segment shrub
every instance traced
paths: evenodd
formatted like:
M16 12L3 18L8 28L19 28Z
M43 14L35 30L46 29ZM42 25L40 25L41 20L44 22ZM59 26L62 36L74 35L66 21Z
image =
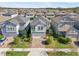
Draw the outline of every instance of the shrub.
M63 37L59 37L58 40L58 42L66 44L70 42L70 39L68 38Z
M28 30L26 27L24 30L19 31L19 35L18 36L22 39L31 37L31 28L29 26Z
M31 38L28 38L23 40L26 42L30 42L31 40Z
M50 43L52 43L52 40L49 35L47 38L48 45Z
M66 53L65 52L59 51L60 52L55 52L55 55L62 56L66 55Z
M15 37L14 40L14 42L15 44L19 43L19 37Z

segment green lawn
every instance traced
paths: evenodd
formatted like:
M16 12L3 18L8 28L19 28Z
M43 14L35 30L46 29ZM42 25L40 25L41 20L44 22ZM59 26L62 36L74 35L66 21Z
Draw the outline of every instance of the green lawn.
M56 40L58 39L54 39L53 36L48 36L48 37L51 41L52 42L45 46L47 48L75 48L71 43L65 44L60 43Z
M13 45L12 48L29 48L30 47L30 43L26 42L22 43L24 42L20 43L18 43Z
M63 52L59 51L61 52L47 52L48 56L78 56L78 53L76 52Z
M21 38L17 37L15 38L14 39L14 43L16 43L12 45L12 48L29 48L31 43L31 39L30 37L30 41L27 41L28 38L25 38L26 41L23 41Z
M14 51L7 51L6 54L6 56L27 56L29 52L25 52L21 51L22 52Z

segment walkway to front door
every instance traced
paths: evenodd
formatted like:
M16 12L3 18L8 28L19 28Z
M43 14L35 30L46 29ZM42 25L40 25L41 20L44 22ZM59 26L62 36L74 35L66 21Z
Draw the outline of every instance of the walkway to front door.
M44 46L42 42L43 41L44 41L46 40L41 37L37 36L36 38L36 36L34 37L33 35L32 39L32 43L31 48L44 48Z

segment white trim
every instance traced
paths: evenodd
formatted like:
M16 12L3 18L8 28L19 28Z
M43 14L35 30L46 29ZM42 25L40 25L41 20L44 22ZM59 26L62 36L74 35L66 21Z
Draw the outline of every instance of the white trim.
M19 30L20 28L19 27L21 26L17 25L16 27L16 31L18 35L19 34Z

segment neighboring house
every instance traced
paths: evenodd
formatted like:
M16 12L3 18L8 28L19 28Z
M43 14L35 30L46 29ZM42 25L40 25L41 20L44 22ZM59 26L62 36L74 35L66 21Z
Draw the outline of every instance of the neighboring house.
M28 18L34 17L34 13L26 13L26 17L30 17Z
M0 18L0 34L2 34L1 28L2 30L2 24L6 21L12 18L4 16L1 15Z
M35 18L31 23L31 32L32 36L45 36L46 34L46 30L49 29L50 25L50 21L46 18L42 16L39 16L35 17Z
M46 16L42 13L39 12L34 15L40 16L38 15L44 16Z
M78 36L79 30L78 30L75 28L74 27L75 20L73 20L73 19L68 17L68 16L64 17L56 17L54 20L53 18L52 25L54 27L57 34L62 35L66 37L78 38Z
M75 21L67 16L63 17L59 16L52 19L52 26L55 27L56 32L58 33L58 28L59 28L66 24L73 26L74 26L74 23Z
M28 18L21 16L17 16L15 17L10 19L4 22L3 22L1 27L3 28L1 28L2 34L6 37L11 37L12 35L12 37L17 35L18 33L19 35L19 30L23 30L25 28L29 25L30 21Z
M46 17L49 18L51 18L55 17L55 14L51 12L52 13L46 13Z
M67 15L71 17L69 18L72 18L79 17L79 14L74 13L70 13Z
M67 13L63 13L59 12L61 13L54 13L55 15L55 17L60 16L62 17L67 15Z
M69 38L78 38L79 33L78 35L79 31L79 30L75 29L73 26L66 24L62 26L63 27L58 28L58 34L62 35Z
M12 18L17 16L19 14L13 13L8 12L8 13L1 14L3 15L1 16L11 17Z
M74 20L75 20L74 27L79 30L79 16L77 17L75 17Z
M71 38L77 38L78 40L79 36L79 30L78 30L73 27L71 27L69 31L66 32L66 37Z

